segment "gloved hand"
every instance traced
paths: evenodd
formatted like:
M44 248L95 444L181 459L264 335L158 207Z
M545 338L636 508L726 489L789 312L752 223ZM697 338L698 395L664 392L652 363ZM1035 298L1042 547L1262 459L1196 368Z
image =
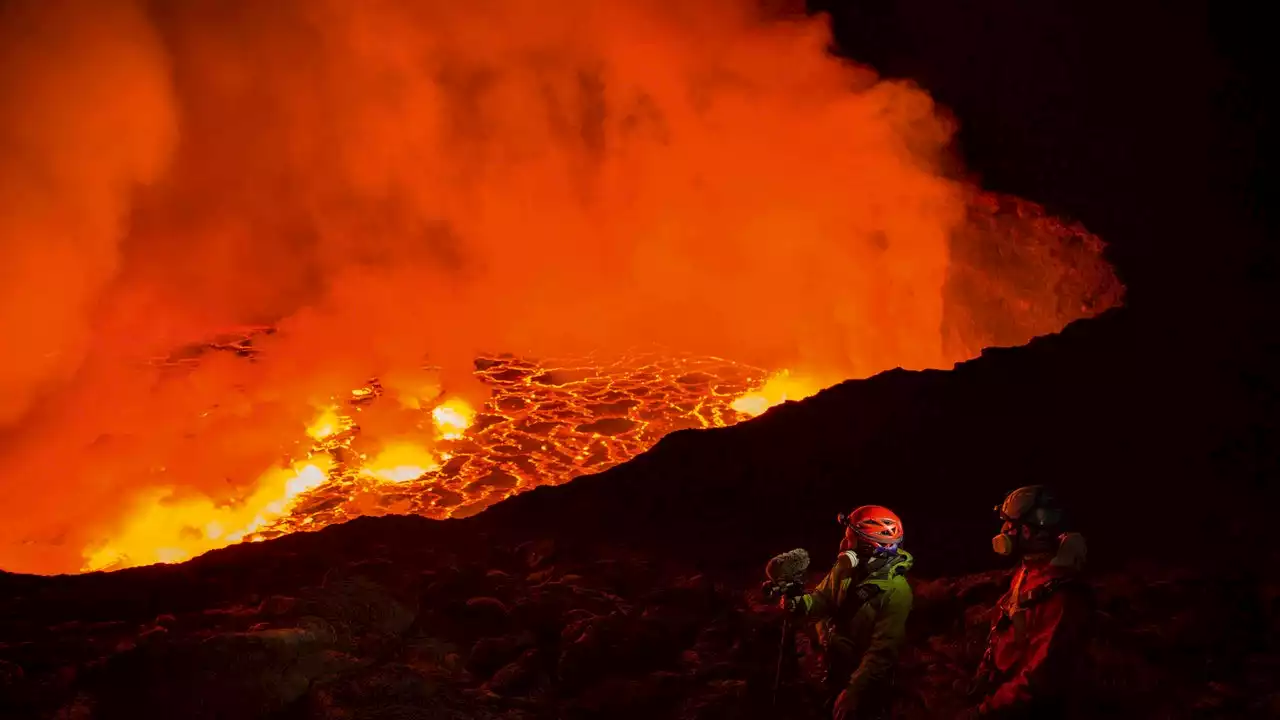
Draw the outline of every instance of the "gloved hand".
M779 608L788 613L797 613L801 607L802 601L802 597L789 597L785 596L779 599Z
M847 689L841 692L834 703L833 712L833 720L855 720L855 696Z

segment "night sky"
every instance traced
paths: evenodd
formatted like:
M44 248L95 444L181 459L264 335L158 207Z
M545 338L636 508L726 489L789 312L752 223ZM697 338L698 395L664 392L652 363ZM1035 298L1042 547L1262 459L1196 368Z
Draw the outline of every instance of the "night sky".
M1016 0L873 2L813 0L812 9L830 11L841 51L888 74L915 80L960 118L960 151L969 170L978 174L985 186L1027 197L1084 222L1112 244L1112 256L1131 288L1133 304L1154 300L1221 321L1216 311L1256 298L1274 279L1274 253L1259 243L1263 219L1259 188L1263 126L1260 73L1259 25L1226 9L1207 11L1208 3L1057 1L1027 3Z
M911 0L903 2L811 0L810 9L831 12L840 51L891 76L914 80L955 113L961 125L957 147L966 172L976 174L985 187L1029 198L1083 223L1110 243L1109 254L1129 288L1127 303L1176 348L1162 369L1173 395L1186 383L1213 383L1231 396L1237 411L1222 419L1223 449L1218 460L1238 472L1242 463L1256 490L1275 492L1277 421L1276 249L1267 232L1272 225L1265 199L1264 156L1269 156L1271 104L1264 98L1263 23L1241 3L1066 0Z

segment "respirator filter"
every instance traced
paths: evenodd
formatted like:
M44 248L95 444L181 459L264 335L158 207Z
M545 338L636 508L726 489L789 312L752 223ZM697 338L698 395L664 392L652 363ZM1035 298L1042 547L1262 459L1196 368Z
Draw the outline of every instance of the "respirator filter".
M1004 556L1012 555L1014 551L1014 539L1008 535L1002 533L997 535L992 538L992 546L995 553Z

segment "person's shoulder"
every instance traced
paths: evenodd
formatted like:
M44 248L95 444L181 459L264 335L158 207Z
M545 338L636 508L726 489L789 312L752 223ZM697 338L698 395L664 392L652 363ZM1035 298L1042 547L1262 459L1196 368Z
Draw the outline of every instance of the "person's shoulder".
M885 581L883 587L887 595L891 595L894 600L906 602L912 602L914 595L911 585L905 576L901 575L896 575Z
M1093 607L1096 601L1094 587L1082 573L1077 572L1062 575L1044 586L1042 590L1042 601L1048 604L1060 606L1063 612L1072 613L1088 613Z
M1096 593L1094 585L1082 574L1078 573L1063 580L1059 590L1065 602L1082 609L1092 608L1096 602Z
M1045 584L1055 593L1066 593L1077 596L1088 596L1093 594L1094 590L1092 584L1083 572L1076 570L1059 572Z

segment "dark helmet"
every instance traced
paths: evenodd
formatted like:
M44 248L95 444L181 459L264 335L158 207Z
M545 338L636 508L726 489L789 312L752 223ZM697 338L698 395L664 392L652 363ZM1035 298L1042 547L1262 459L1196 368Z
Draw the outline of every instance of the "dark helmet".
M1040 485L1020 487L1008 494L1001 505L994 509L1003 523L1001 533L993 539L993 548L998 554L1009 555L1019 550L1025 553L1045 552L1052 549L1056 544L1064 518L1064 513L1055 496L1047 487Z
M1059 526L1063 519L1063 512L1055 496L1045 485L1032 485L1019 488L1008 494L1000 506L995 509L1003 521L1030 525L1041 528L1049 528Z

